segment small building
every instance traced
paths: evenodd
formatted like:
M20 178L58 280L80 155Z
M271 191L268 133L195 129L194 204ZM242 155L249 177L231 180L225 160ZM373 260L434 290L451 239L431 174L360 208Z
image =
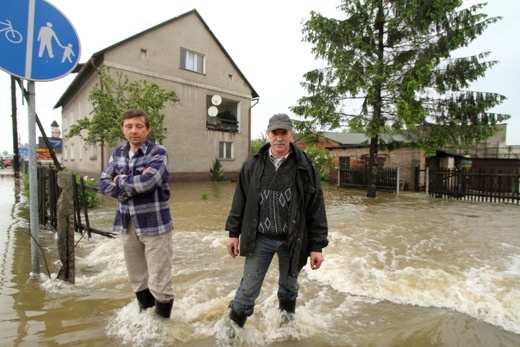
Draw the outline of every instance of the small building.
M496 125L497 132L491 137L468 148L465 148L461 146L457 147L447 147L445 150L451 153L462 156L467 155L473 158L483 158L506 159L520 159L520 145L506 145L507 123Z
M425 163L425 158L424 151L414 145L410 140L403 136L397 135L396 136L382 135L379 140L380 144L380 148L378 152L378 166L382 168L399 168L400 172L400 178L404 180L404 190L415 190L415 171L416 167L424 167ZM317 137L316 142L317 147L321 149L326 149L334 159L334 166L347 168L367 167L370 155L369 148L370 138L364 134L360 133L342 132L320 132L313 135ZM294 143L301 149L305 149L306 146L302 138L297 138ZM336 177L331 169L331 183L337 183ZM386 147L391 149L383 149Z
M237 176L243 162L249 155L251 132L251 103L260 97L196 10L192 10L121 41L92 55L86 63L80 65L77 75L56 104L55 108L62 107L62 128L63 132L62 159L63 166L72 171L97 178L107 162L113 148L100 148L99 144L86 147L80 137L66 138L69 127L80 119L93 117L93 105L88 99L90 91L99 83L97 68L109 67L111 72L120 71L131 80L145 80L167 90L173 90L181 100L177 104L166 104L162 111L165 115L163 124L166 137L162 143L169 152L171 179L177 181L197 181L210 179L209 171L215 159L219 159L226 177L231 179Z

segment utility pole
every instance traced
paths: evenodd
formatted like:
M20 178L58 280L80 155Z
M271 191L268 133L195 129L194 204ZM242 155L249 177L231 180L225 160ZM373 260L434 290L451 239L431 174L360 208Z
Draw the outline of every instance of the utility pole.
M20 164L18 146L18 139L17 118L17 114L16 83L16 77L11 74L11 91L12 113L12 128L13 134L12 132L13 144L13 160L12 164L14 172L15 177L19 179L20 173Z

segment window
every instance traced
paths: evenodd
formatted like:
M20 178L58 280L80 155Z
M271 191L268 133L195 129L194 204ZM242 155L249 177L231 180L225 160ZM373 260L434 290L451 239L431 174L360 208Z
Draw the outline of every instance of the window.
M97 160L97 148L96 144L91 144L90 147L90 154L89 159L92 160Z
M83 154L84 142L81 138L80 140L79 149L80 147L79 154L79 160L82 161L83 159Z
M74 144L70 144L69 150L69 154L68 157L70 161L74 161L75 159L74 146L75 148Z
M207 129L210 130L214 130L226 132L238 132L239 118L239 102L232 100L223 98L218 95L207 95L206 107Z
M350 169L350 157L346 157L343 156L339 157L339 162L341 170L342 169Z
M140 53L141 60L147 60L147 51L146 49L142 49L141 48Z
M183 48L181 48L181 55L180 60L181 64L181 68L196 72L203 74L205 73L205 56L199 53L193 52Z
M233 159L232 150L232 142L219 142L219 159L226 159L228 160Z

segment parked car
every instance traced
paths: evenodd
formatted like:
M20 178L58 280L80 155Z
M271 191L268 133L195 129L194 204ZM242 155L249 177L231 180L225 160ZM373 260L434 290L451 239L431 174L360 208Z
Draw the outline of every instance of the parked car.
M13 157L11 156L5 156L4 158L3 156L4 166L4 167L8 167L12 165L12 161Z

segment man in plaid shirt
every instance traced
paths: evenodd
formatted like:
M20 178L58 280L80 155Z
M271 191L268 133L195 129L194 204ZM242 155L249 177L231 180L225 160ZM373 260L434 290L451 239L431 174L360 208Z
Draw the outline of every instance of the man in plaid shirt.
M155 306L156 314L169 319L174 299L171 276L172 243L170 230L174 229L169 206L170 191L168 183L169 176L167 151L163 146L150 142L147 138L151 131L149 117L143 110L131 109L123 114L121 123L124 136L128 142L114 150L100 178L100 193L119 199L114 221L113 230L121 234L125 259L129 280L136 295L140 311Z

